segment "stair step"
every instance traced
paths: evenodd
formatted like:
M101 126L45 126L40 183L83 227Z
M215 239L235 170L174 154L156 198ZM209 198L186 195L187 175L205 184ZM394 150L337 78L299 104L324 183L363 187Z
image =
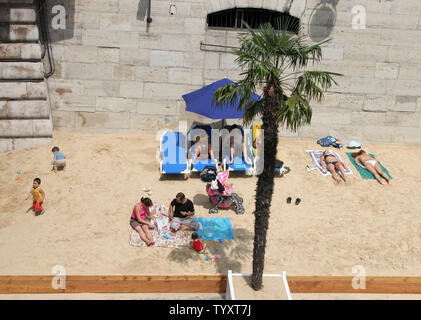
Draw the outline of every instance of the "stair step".
M34 100L14 101L0 100L0 119L49 119L50 115L48 101L44 100Z
M17 138L13 139L0 139L0 152L7 152L12 150L16 150L26 148L34 147L42 145L47 145L52 143L52 138Z
M47 90L45 82L15 82L11 81L9 82L0 82L0 99L5 100L11 100L34 99L40 99L47 100Z
M15 119L11 120L0 120L0 138L20 138L43 137L52 137L52 132L53 128L51 119Z
M25 25L21 24L12 24L10 25L0 25L0 42L37 42L39 39L39 33L37 25L33 24L29 24Z
M42 62L0 62L0 79L42 79L44 76L44 68Z
M35 23L36 21L36 14L35 9L31 8L16 8L0 7L0 23L20 23L18 22L31 23L29 22Z
M39 44L31 43L0 43L0 60L13 59L36 59L41 60L41 47Z
M0 0L0 6L1 4L14 5L12 6L19 5L24 5L33 4L33 0Z

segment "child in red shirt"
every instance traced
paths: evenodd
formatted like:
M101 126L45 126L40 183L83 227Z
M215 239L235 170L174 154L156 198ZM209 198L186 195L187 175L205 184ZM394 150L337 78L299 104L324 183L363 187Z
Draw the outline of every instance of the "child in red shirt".
M192 245L194 249L194 250L200 254L204 253L206 249L206 243L202 243L199 239L199 237L197 233L193 232L192 235Z

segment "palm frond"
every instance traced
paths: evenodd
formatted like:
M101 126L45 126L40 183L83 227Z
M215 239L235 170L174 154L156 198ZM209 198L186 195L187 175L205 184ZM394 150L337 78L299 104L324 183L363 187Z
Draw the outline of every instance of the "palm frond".
M321 71L305 71L302 75L298 77L293 93L303 95L310 100L315 99L320 101L323 96L323 92L329 89L332 85L337 83L333 78L333 76L341 76L341 74L337 73Z
M277 120L279 124L286 126L286 128L294 132L296 132L299 127L305 124L310 124L312 115L312 110L309 103L303 96L299 94L295 94L286 100L281 106L279 110Z
M338 73L319 71L302 71L309 63L321 61L322 57L322 45L326 43L331 39L311 45L307 35L275 30L270 24L263 24L256 30L251 29L247 23L242 23L249 32L239 36L240 48L234 51L237 56L235 63L244 71L239 75L243 78L236 83L218 89L215 93L213 103L220 106L227 103L234 105L239 109L245 110L244 122L249 123L258 115L264 111L268 97L264 94L259 102L251 101L250 98L257 88L275 86L283 96L286 94L291 96L284 100L279 98L278 119L279 123L286 125L290 130L296 131L299 126L310 123L312 113L310 105L310 101L314 99L319 100L323 97L323 93L337 83L333 78L342 75ZM271 107L275 106L271 101ZM289 21L285 21L286 26Z

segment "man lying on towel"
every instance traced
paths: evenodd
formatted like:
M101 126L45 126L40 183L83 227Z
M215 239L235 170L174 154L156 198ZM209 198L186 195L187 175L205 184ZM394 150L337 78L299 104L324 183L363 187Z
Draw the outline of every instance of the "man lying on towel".
M202 228L201 224L197 222L193 219L194 211L194 206L191 200L187 199L183 193L179 192L174 200L170 204L169 210L170 226L173 235L178 231L182 231L184 230L189 231L193 231Z
M325 172L326 170L326 166L328 171L332 174L332 178L338 183L342 181L341 180L338 175L336 171L339 171L341 177L346 183L347 181L346 175L343 169L348 170L348 169L344 162L340 160L328 150L326 150L323 154L320 160L320 164Z

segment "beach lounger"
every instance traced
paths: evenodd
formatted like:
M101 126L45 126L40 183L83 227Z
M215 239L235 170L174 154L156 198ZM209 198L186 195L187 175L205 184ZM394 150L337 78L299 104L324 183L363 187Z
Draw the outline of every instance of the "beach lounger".
M252 125L250 129L251 136L250 149L253 159L254 164L254 168L257 169L257 165L260 160L257 155L257 148L254 148L253 143L258 136L259 136L262 129L262 125ZM284 174L289 172L289 169L282 165L280 168L275 168L275 172L283 176ZM280 161L281 161L277 154L276 159Z
M191 163L192 160L190 158L190 167L192 172L202 172L205 167L208 166L212 166L216 168L218 166L208 158L209 159L204 160L196 159L196 163L192 164ZM194 157L194 154L191 156Z
M194 145L194 141L192 141L194 137L190 137L190 151L189 167L192 172L202 172L205 167L208 166L212 166L217 167L217 163L216 165L210 158L204 160L198 159L196 159L196 163L192 164L192 160L194 157L194 151L191 147ZM211 126L209 125L205 125L205 129L208 135L209 139L211 138ZM200 125L196 125L191 128L189 132L189 137L191 132L191 131L195 129L199 129Z
M186 150L185 148L186 144L186 138L184 134L177 132L166 131L162 135L160 141L160 150L161 154L160 167L160 172L161 176L164 174L184 174L186 179L188 178L190 171L188 164Z
M251 175L254 173L254 168L252 164L248 164L245 160L244 154L242 152L242 156L240 157L234 155L234 160L232 164L230 164L231 157L228 153L223 160L223 170L226 171L244 171L246 174ZM238 125L238 127L241 131L242 135L242 139L244 139L244 132L242 127ZM230 129L229 127L225 127L225 129Z

